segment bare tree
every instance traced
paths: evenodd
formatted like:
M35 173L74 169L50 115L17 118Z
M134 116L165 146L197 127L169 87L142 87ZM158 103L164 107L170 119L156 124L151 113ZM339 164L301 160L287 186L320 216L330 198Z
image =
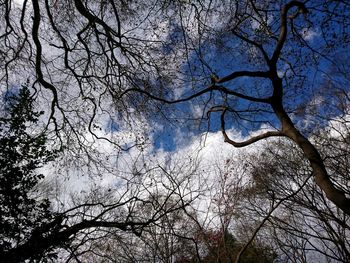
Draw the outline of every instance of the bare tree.
M249 63L249 56L253 56L260 69L248 70L237 70L218 78L217 74L211 75L211 85L189 96L176 100L171 100L157 96L145 89L131 88L123 92L121 96L137 91L153 99L170 104L191 101L200 96L218 91L222 94L221 104L212 106L208 112L221 112L221 128L225 141L235 147L244 147L263 139L271 137L286 137L293 141L303 152L305 157L310 163L316 183L333 203L349 215L350 211L350 201L345 192L336 186L330 179L319 152L305 135L304 136L291 119L283 99L290 86L298 84L298 78L305 76L295 72L294 66L289 64L294 62L292 57L295 53L283 52L283 47L292 49L296 48L287 44L288 31L297 38L298 42L291 43L297 46L306 46L308 51L329 61L328 51L323 54L319 54L302 39L300 22L296 22L302 13L305 17L309 11L303 2L293 1L282 5L278 18L272 27L268 25L268 20L274 13L269 14L269 8L262 3L250 1L241 5L236 3L233 21L230 27L230 32L238 39L239 43L248 47L248 51L254 54L247 54ZM226 132L226 118L229 113L235 117L255 121L250 112L265 111L271 111L279 122L279 129L268 131L242 142L237 142L230 138ZM251 85L257 85L248 93L250 84L241 92L237 89L225 87L228 83L243 77L253 80ZM280 65L283 61L292 72L291 76L284 75L284 77L279 75ZM242 99L245 110L240 109L236 104L230 104L230 98ZM337 23L334 17L327 17L333 23ZM261 80L262 87L255 82L256 79ZM256 25L252 25L252 19L259 24L256 29ZM334 3L334 8L340 8L339 3ZM297 83L290 82L289 78L294 78ZM347 18L340 12L339 16ZM324 36L326 42L328 36ZM258 31L256 35L253 30ZM306 23L313 23L307 20ZM342 23L339 27L345 26ZM346 31L342 37L346 36ZM264 120L256 120L261 122Z
M282 252L280 257L286 261L296 262L321 261L328 260L340 262L346 262L349 258L349 218L326 199L310 178L312 172L303 161L302 153L295 147L289 145L290 152L286 152L281 144L288 143L281 141L267 147L267 151L257 163L256 159L253 165L257 169L253 174L254 190L258 197L254 202L254 196L250 199L249 208L253 207L257 215L250 215L251 218L264 217L265 224L258 228L262 235L272 238L276 243L276 247ZM318 147L324 153L323 157L329 174L340 183L338 187L347 191L348 174L348 161L342 157L348 156L346 137L347 137L348 129L341 131L344 137L340 137L332 132L333 128L328 128L317 135ZM261 199L274 204L280 204L273 214L266 213L261 207ZM298 193L292 194L299 188ZM334 150L327 150L328 146ZM341 116L337 121L341 121Z
M235 147L244 147L271 137L286 137L294 144L283 144L284 148L292 150L294 145L301 150L318 188L304 186L300 179L296 180L301 191L308 190L310 195L325 196L346 216L350 216L350 203L347 176L334 176L332 172L339 167L334 163L328 168L321 149L309 137L311 128L302 126L308 108L316 107L321 112L327 109L309 104L309 98L331 100L335 94L324 92L324 75L332 75L334 83L341 79L348 79L347 71L337 62L337 58L349 51L349 4L345 1L264 1L256 0L234 1L142 1L107 0L103 1L5 0L0 3L0 66L1 70L0 83L2 95L11 92L22 83L27 83L38 106L46 112L37 128L47 133L53 148L62 149L64 164L67 168L74 167L92 178L114 174L118 179L126 176L115 169L116 160L134 150L142 157L147 145L151 144L159 125L171 125L175 130L199 125L199 129L221 129L225 141ZM53 247L62 247L74 237L81 241L94 239L95 229L113 228L139 235L145 227L158 221L173 210L184 209L184 203L175 198L177 206L172 208L165 205L177 188L174 184L157 194L147 193L148 187L136 178L152 178L151 173L137 166L125 180L138 187L109 201L100 202L104 196L74 204L44 228L35 230L35 235L27 240L36 240L38 246L33 246L34 242L24 243L7 255L24 259L31 253L39 253ZM261 128L263 124L272 129L241 142L229 136L229 126L248 134ZM155 208L152 215L145 219L135 211L136 207L149 204ZM80 254L78 245L70 251L72 257ZM323 124L315 115L313 119L319 129ZM287 185L277 189L288 193ZM118 218L104 218L112 215L115 210ZM164 199L148 198L160 194ZM155 170L168 174L156 165ZM347 88L340 89L349 97ZM343 76L331 74L335 71ZM113 187L112 193L119 192ZM271 213L277 209L273 205Z

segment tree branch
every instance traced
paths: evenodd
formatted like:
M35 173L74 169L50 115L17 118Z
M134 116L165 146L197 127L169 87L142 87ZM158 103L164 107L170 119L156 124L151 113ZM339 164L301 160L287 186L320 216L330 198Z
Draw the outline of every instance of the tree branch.
M307 178L299 188L299 189L287 196L283 198L274 206L272 206L270 210L253 233L253 234L246 244L242 247L236 257L235 262L235 263L239 263L241 258L241 257L248 247L252 242L258 233L265 223L270 217L275 210L285 201L291 198L299 193L306 184L309 179L311 178L312 174L310 174Z
M230 139L226 132L225 127L225 119L224 119L227 109L224 109L221 115L221 130L224 137L224 141L238 148L247 146L258 141L271 137L278 137L285 136L285 134L283 132L279 131L269 131L264 133L257 136L252 137L249 139L245 141L241 142L236 142Z
M236 71L222 78L219 78L215 83L219 84L235 79L239 77L254 77L269 78L269 72L263 71Z
M253 45L254 46L260 50L265 60L265 61L269 63L270 60L269 59L268 55L262 45L250 39L239 34L234 30L232 30L232 32L235 36L248 43L249 44Z
M214 84L200 91L182 99L172 100L161 98L152 94L148 91L137 88L131 88L126 90L121 94L118 96L117 100L119 100L125 95L128 93L133 92L137 92L145 95L154 100L162 102L168 104L174 104L189 101L195 98L210 92L215 91L219 91L225 93L225 94L235 96L249 101L263 103L270 103L270 98L258 98L242 94L226 88L222 86L218 86Z
M44 79L41 67L42 57L42 48L41 43L39 39L39 31L40 21L41 17L39 4L37 0L32 1L34 14L33 18L32 33L32 36L33 40L36 47L35 68L38 80L45 88L51 91L53 95L53 99L51 105L51 110L50 119L52 119L55 123L56 124L54 115L55 113L55 106L58 106L58 96L56 88L51 84L49 83Z
M288 29L287 22L287 15L289 10L294 7L298 7L298 12L293 15L292 18L294 18L300 13L306 14L308 12L306 8L304 3L297 1L291 1L284 6L281 11L281 25L279 38L270 63L275 66L278 60L286 39Z
M311 168L312 168L316 184L320 187L325 194L327 198L331 201L346 214L350 216L350 199L343 190L336 188L329 175L324 164L323 160L318 151L312 143L297 129L288 115L285 111L281 103L272 103L271 105L276 115L279 119L281 123L282 127L282 131L285 135L287 137L296 143L303 152L305 156L310 163Z

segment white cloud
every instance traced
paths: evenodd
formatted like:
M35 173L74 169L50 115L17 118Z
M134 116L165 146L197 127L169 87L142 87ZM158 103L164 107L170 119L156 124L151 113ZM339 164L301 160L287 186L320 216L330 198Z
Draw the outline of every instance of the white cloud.
M302 28L301 34L304 39L305 40L310 42L314 41L314 39L320 35L319 33L311 29L305 28L303 30Z

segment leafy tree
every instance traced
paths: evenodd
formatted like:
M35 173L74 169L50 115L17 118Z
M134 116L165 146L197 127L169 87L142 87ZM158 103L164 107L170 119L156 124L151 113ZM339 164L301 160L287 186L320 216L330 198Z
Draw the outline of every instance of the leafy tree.
M48 150L46 137L44 133L37 134L31 129L43 113L34 111L33 106L33 100L27 88L22 88L18 96L9 97L6 115L1 118L1 186L0 190L2 207L1 208L1 246L0 255L2 262L23 262L27 260L34 262L53 260L58 260L58 254L64 250L70 251L66 261L79 257L91 261L100 248L113 255L118 253L102 246L101 240L107 241L112 237L112 243L117 241L119 246L123 241L122 236L126 233L132 234L136 237L140 236L142 232L168 215L182 209L188 205L189 201L172 188L162 191L157 190L158 185L166 186L166 179L157 179L165 170L159 168L159 175L151 175L146 172L144 177L157 188L153 189L143 188L140 171L135 174L135 184L129 181L126 189L117 189L121 192L120 196L111 193L111 189L95 189L84 199L77 201L73 195L73 204L59 213L50 207L50 200L41 197L43 193L38 184L44 176L36 170L54 159L59 152ZM86 238L92 242L97 241L96 247L90 255L90 248L85 246ZM181 185L171 177L167 179L176 185L176 190ZM96 258L98 260L112 256L108 254ZM158 191L163 196L158 200ZM168 200L173 200L169 206ZM144 207L149 207L145 212ZM153 172L155 168L148 170ZM144 164L143 169L147 169Z
M0 255L18 246L30 238L35 228L40 227L51 221L54 215L50 209L50 203L48 199L36 197L35 187L44 176L36 170L54 159L57 152L47 149L47 139L45 133L36 133L29 128L37 125L39 116L43 114L34 110L33 100L27 87L22 87L19 91L19 95L11 95L4 101L6 106L4 116L0 118L0 200L1 204L0 211Z

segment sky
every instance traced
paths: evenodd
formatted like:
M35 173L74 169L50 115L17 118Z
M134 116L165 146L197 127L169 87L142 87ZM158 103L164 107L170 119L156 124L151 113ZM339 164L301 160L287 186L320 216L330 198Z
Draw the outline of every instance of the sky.
M197 168L202 179L191 183L192 189L200 189L206 198L199 199L193 205L205 215L215 204L211 201L216 194L210 189L217 189L220 183L218 167L225 167L229 160L239 160L234 169L243 169L245 156L260 156L266 140L242 149L236 149L224 142L220 129L219 113L212 113L209 121L206 114L210 107L223 104L229 105L237 111L252 111L247 114L241 112L241 118L233 115L227 121L228 134L238 142L279 126L275 117L264 111L272 109L257 106L234 98L225 99L219 92L215 92L211 101L208 94L189 102L171 106L155 104L146 100L145 111L136 112L141 100L137 98L126 107L115 102L104 87L105 83L95 78L84 81L81 89L75 79L65 71L61 49L49 45L60 41L51 34L42 34L46 78L59 86L60 105L66 112L69 124L63 124L63 116L57 111L55 116L62 126L62 138L69 143L70 151L51 166L44 169L49 186L47 194L58 201L54 204L58 210L71 205L75 196L88 198L92 189L116 190L114 194L122 196L133 182L135 174L140 174L146 189L151 189L147 176L151 174L156 182L160 172L159 165L185 176ZM203 39L197 36L199 25L194 22L193 10L182 11L183 19L179 20L179 15L172 20L172 12L168 18L160 17L156 9L148 11L156 18L147 20L146 10L136 10L135 23L142 26L133 28L133 24L125 24L124 30L127 37L142 37L145 42L144 46L134 46L150 64L157 62L172 79L161 78L151 66L143 68L133 60L137 69L128 76L136 85L154 84L154 91L160 93L163 83L169 97L178 98L190 95L210 85L210 75L214 73L222 77L236 70L265 70L266 66L261 61L261 54L255 49L233 39L228 18L229 9L215 1L215 10L222 15L204 14L203 23L212 24L211 33L203 30ZM338 68L320 55L325 54L333 59L336 53L325 48L321 27L316 23L320 17L316 15L309 18L316 22L306 28L302 17L295 22L301 36L305 41L304 46L291 36L284 50L289 63L279 62L279 74L284 76L285 92L285 106L292 111L291 117L306 135L310 136L314 130L337 124L336 118L340 113L333 91L342 88L349 95L349 80L340 74L328 76ZM254 96L271 95L271 84L261 79L254 80L244 78L224 84L229 88ZM98 57L90 64L83 62L86 55L82 50L82 44L77 42L77 49L69 55L73 65L83 65L89 69L85 72L100 73L104 70L103 58ZM10 87L4 94L17 88L29 73L34 81L35 73L19 63L14 69ZM49 109L52 94L44 89L39 89L38 105ZM93 112L93 104L89 96L101 101L94 120L93 135L87 128ZM73 46L80 21L75 21L74 26L66 28L62 25L62 31L74 36L69 40ZM257 19L245 25L244 30L259 33L260 27ZM83 150L76 145L79 139L90 150L91 160L87 160ZM169 44L149 46L147 40L172 40ZM127 67L127 58L118 50L109 53L120 54L120 68ZM132 147L129 151L124 152L107 140L114 141L125 147ZM272 16L267 18L267 24L273 29L277 28ZM343 59L348 52L347 47L336 49ZM93 49L98 42L92 36L87 42ZM330 27L336 32L341 31L338 24L329 23ZM113 88L119 88L115 79L107 79ZM68 129L69 125L78 131L76 136ZM306 48L306 44L320 52L311 52ZM270 53L272 39L265 44ZM42 33L48 33L49 29L42 25ZM132 148L135 141L145 143ZM153 175L147 168L157 167ZM19 7L24 1L14 0ZM335 118L330 123L325 115ZM180 32L181 27L188 29L185 33ZM163 51L163 56L151 58ZM130 84L127 77L122 84ZM208 219L213 224L219 224L214 220ZM183 170L176 167L179 163ZM96 138L105 137L104 141ZM64 15L63 20L70 18ZM194 167L191 162L199 165ZM186 189L185 178L183 184Z

